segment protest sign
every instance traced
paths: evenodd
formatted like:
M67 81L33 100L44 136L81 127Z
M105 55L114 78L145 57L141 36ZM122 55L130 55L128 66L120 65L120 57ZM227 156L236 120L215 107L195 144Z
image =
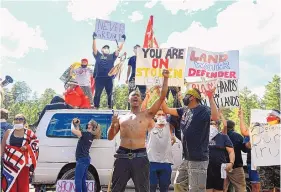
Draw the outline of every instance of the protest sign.
M56 192L75 192L75 184L74 180L58 180L56 184ZM86 180L87 190L89 192L95 192L95 181L93 180Z
M249 130L250 132L250 139L252 147L251 153L252 163L255 167L258 166L263 166L280 165L280 131L281 125L279 124L274 125L270 125L266 123L266 119L270 111L271 110L260 110L254 109L256 110L251 110L251 126Z
M136 70L135 83L137 85L145 85L149 86L154 85L162 85L163 78L162 73L162 69L167 69L170 71L169 86L177 86L179 87L184 86L184 74L186 54L186 49L170 48L171 49L145 48L137 48L137 53Z
M210 106L210 104L206 94L206 91L212 89L216 87L214 98L216 104L218 108L229 108L238 107L240 106L239 99L238 84L238 80L236 79L217 79L213 80L210 80L204 83L205 82L197 82L189 83L189 88L197 88L201 93L202 99L203 97L202 104L209 106Z
M234 79L238 79L239 77L239 51L214 52L207 51L196 48L190 47L189 49L188 47L187 58L187 63L185 73L185 77L198 77L203 76L209 78L215 78Z
M96 19L95 31L97 35L97 39L100 39L113 41L117 40L119 42L123 42L124 40L121 36L125 34L125 24L123 23L121 23L110 21L98 19Z

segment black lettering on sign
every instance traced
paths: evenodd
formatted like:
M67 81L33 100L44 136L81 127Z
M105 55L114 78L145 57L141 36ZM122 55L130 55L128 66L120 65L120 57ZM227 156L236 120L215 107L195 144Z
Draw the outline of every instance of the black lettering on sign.
M238 89L238 80L234 79L235 80L225 80L219 81L219 83L217 85L217 89L218 93L232 92L236 92Z
M230 96L228 97L220 98L221 100L221 107L226 107L235 106L239 107L239 96Z
M166 54L165 58L176 59L183 59L184 57L184 49L180 49L172 48L173 49L168 49Z

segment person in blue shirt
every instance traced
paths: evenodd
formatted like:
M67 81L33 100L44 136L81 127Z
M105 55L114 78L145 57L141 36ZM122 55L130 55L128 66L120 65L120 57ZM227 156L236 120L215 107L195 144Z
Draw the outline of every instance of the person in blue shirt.
M97 50L96 41L97 34L94 31L93 36L93 43L92 47L93 51L93 55L96 61L93 75L95 79L95 88L94 103L94 107L99 109L100 105L100 99L103 89L105 89L107 96L108 103L108 108L112 109L112 102L113 82L113 77L108 76L108 74L113 67L114 67L114 63L118 56L120 51L121 51L124 43L122 43L114 53L110 53L110 48L108 45L104 45L102 48L101 52ZM124 40L125 43L126 36L122 34L122 37Z
M209 142L210 122L211 118L216 121L218 118L218 111L213 97L215 89L209 90L206 92L209 99L210 107L201 104L202 99L201 94L199 90L194 88L187 91L183 100L184 107L178 108L168 108L167 104L163 102L162 106L164 113L180 117L180 126L182 133L182 140L184 156L184 162L179 166L174 183L175 192L192 191L206 191L207 170L209 157L209 151L208 146Z
M7 123L8 117L8 110L7 110L3 108L1 108L0 111L1 119L0 119L1 135L1 141L2 143L3 136L6 131L6 130L11 129L14 127L9 123Z
M126 83L129 87L129 94L137 88L138 88L141 94L142 101L143 99L144 101L146 90L146 86L144 85L137 85L136 87L135 83L136 65L136 60L137 48L140 48L140 44L139 46L138 44L134 46L134 50L133 51L135 55L131 57L130 58L128 62L127 76ZM129 104L128 107L129 109Z
M96 121L92 120L89 121L86 127L86 131L81 131L80 124L80 120L76 118L72 119L71 128L72 133L78 137L79 139L77 144L76 153L76 158L75 179L75 184L76 192L87 192L87 187L86 183L88 167L89 167L91 159L89 154L89 150L92 144L94 139L100 139L101 135L101 131L100 126Z

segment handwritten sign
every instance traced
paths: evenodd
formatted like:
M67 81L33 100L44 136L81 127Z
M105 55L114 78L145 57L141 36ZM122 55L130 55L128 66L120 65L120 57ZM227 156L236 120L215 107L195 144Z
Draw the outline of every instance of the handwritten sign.
M74 180L58 180L56 184L56 192L75 192L75 184ZM86 183L87 187L87 191L90 192L95 192L95 181L93 180L87 180Z
M205 83L201 82L194 82L189 84L189 88L198 88L201 93L202 98L203 96L202 104L209 106L210 106L209 101L206 94L206 91L212 89L216 86L216 90L214 95L214 99L216 104L218 108L228 108L239 107L240 105L239 99L238 84L238 80L236 79L216 79L214 80L210 80Z
M250 140L252 145L251 156L252 163L254 167L259 166L263 166L280 165L280 131L281 125L279 124L273 125L269 125L266 121L267 116L270 112L270 110L251 109L251 125L252 125L250 129ZM260 124L255 124L258 123Z
M161 86L163 81L162 70L167 69L170 71L169 86L184 86L184 74L186 55L186 49L170 48L172 49L144 48L138 48L137 51L136 72L135 83L137 85L147 85L147 86L160 84Z
M185 77L198 77L203 76L209 78L215 78L234 79L238 79L239 77L239 51L214 52L207 51L196 48L190 47L189 49L188 47L187 58L187 63L186 68L187 66Z
M95 31L97 35L97 38L100 39L113 41L117 40L119 42L123 42L124 40L121 36L125 34L125 24L123 23L121 23L110 21L98 19L96 19Z

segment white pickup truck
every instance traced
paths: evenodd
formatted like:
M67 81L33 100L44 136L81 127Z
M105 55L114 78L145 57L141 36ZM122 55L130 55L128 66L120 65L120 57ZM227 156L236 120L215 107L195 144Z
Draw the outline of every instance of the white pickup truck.
M111 123L111 118L113 114L111 110L95 110L73 109L56 110L46 111L36 130L36 134L39 140L40 152L37 167L33 176L32 181L36 191L43 191L46 186L54 186L58 180L73 180L75 171L75 152L78 139L71 132L71 122L73 118L80 118L82 127L85 127L88 121L92 119L96 120L101 125L102 133L102 138L94 141L90 150L91 162L88 172L88 180L95 180L95 191L100 191L102 185L108 185L110 179L114 161L114 155L120 143L120 138L118 134L113 141L107 140L107 130ZM181 142L178 140L173 146L173 153L174 161L172 179L174 179L176 169L182 160L182 147ZM126 113L129 111L115 110L121 115ZM132 181L129 181L128 186L133 186Z

